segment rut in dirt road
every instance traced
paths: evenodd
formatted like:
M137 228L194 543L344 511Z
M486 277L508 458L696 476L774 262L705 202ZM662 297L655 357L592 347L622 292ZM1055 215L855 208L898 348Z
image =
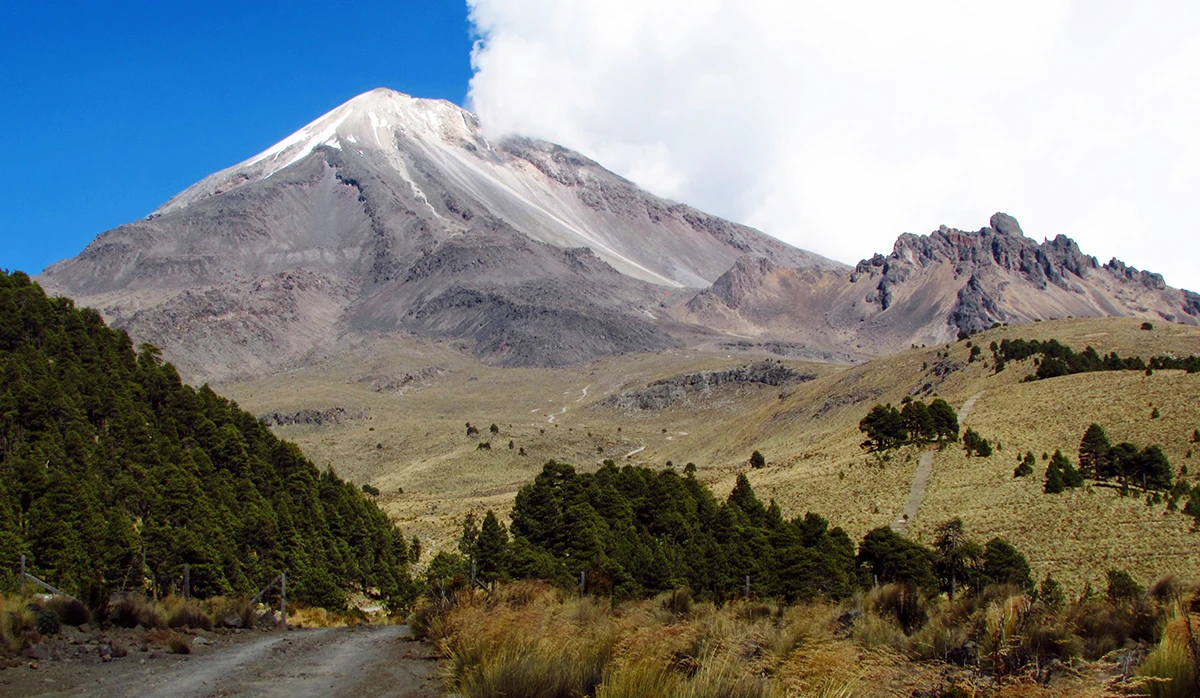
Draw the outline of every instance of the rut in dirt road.
M926 448L921 454L910 492L899 517L890 524L890 528L895 532L903 534L909 522L915 516L921 505L932 469L936 448L931 446ZM958 413L960 427L963 425L981 394L975 394L968 399Z
M159 698L194 698L236 695L299 698L350 696L357 698L432 698L440 694L435 661L429 647L411 639L407 626L359 627L292 631L270 635L162 670L141 667L104 685L102 693L109 696ZM97 687L93 684L65 694L74 696L96 695Z

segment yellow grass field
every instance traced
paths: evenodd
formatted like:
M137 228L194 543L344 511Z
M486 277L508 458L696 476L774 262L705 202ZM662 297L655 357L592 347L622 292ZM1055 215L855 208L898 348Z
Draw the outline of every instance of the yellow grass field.
M1067 320L993 329L970 340L983 346L983 361L969 363L967 342L915 349L857 366L782 361L819 378L799 385L723 387L666 410L628 412L598 405L607 396L640 389L656 379L764 360L758 356L690 350L611 358L565 369L500 369L480 364L462 347L403 337L365 343L335 361L280 376L214 387L256 414L336 407L367 411L369 418L335 425L279 427L275 433L298 443L320 467L331 466L343 477L380 488L379 503L431 553L454 545L460 520L467 510L508 512L515 492L553 458L590 470L604 459L656 467L696 462L699 476L723 496L739 472L747 472L761 499L775 498L790 517L815 510L856 537L896 519L907 497L920 454L912 447L893 452L887 460L862 451L857 423L875 403L898 403L907 395L941 396L959 409L971 396L980 395L966 424L1002 446L990 459L968 458L957 446L937 453L924 502L908 525L908 534L928 543L934 526L954 516L962 517L970 534L982 542L999 534L1025 551L1038 578L1050 572L1075 594L1087 583L1101 589L1107 569L1126 568L1144 584L1169 571L1194 580L1200 571L1200 534L1191 532L1192 519L1136 496L1122 499L1113 488L1091 487L1058 495L1043 495L1044 453L1060 449L1074 461L1082 434L1092 421L1103 425L1111 441L1162 446L1175 469L1187 464L1193 483L1200 458L1188 459L1190 435L1200 424L1200 375L1180 371L1092 373L1022 384L1033 362L1011 363L1003 373L993 374L988 343L1005 338L1058 339L1074 348L1143 356L1200 354L1200 329L1161 322L1150 332L1131 319ZM1034 477L1013 479L1012 470L1026 450L1038 456ZM755 448L766 456L767 468L750 471L748 457ZM480 436L466 436L467 421L480 429Z

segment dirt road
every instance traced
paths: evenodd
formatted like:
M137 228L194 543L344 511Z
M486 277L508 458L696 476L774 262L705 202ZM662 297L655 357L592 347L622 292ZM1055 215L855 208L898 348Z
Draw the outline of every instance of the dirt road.
M44 662L38 670L26 668L5 670L2 694L16 696L107 696L159 698L205 698L213 696L257 696L303 698L350 696L357 698L433 698L441 694L436 664L429 646L411 639L406 626L361 627L301 630L257 634L242 641L218 643L202 652L188 656L170 655L147 661L133 655L112 663L60 668ZM8 673L23 672L23 677Z

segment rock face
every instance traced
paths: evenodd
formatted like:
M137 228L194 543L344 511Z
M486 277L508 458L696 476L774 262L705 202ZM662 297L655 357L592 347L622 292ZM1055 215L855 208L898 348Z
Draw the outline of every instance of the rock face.
M1132 316L1195 324L1200 320L1200 295L1167 287L1160 275L1132 268L1115 259L1103 265L1081 251L1075 241L1061 235L1040 244L1026 237L1014 217L997 212L987 226L972 232L943 227L928 235L901 234L891 254L864 259L848 275L821 268L790 269L761 258L740 257L726 274L687 302L678 319L720 327L752 337L772 337L806 342L846 358L881 355L917 344L939 343L1001 323L1018 323L1065 317Z
M610 397L601 402L600 406L630 410L658 410L689 402L707 394L719 386L744 385L782 386L813 380L816 376L773 362L764 362L720 371L706 371L672 377L649 384L645 390Z
M415 99L389 90L376 90L352 99L263 153L194 184L144 219L103 233L77 257L49 267L39 281L49 290L98 308L110 323L128 330L135 340L157 343L188 379L220 380L273 372L333 353L347 336L396 331L472 341L483 360L504 365L560 365L614 353L651 351L677 346L680 341L664 328L663 298L709 286L743 254L791 267L844 267L753 230L650 195L581 155L548 143L516 137L493 143L483 137L475 116L447 102Z

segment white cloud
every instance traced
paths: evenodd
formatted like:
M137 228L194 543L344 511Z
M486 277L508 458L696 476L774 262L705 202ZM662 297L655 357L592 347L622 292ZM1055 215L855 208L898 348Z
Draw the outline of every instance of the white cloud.
M519 132L570 146L659 194L756 227L799 246L851 263L878 251L888 251L899 232L927 232L942 224L975 230L997 209L1016 215L1031 238L1072 235L1087 252L1164 273L1169 283L1200 290L1200 237L1192 229L1191 212L1200 181L1200 4L1184 1L1146 3L1054 0L966 3L960 1L820 3L772 0L468 0L473 24L482 38L475 51L470 100L490 133Z

